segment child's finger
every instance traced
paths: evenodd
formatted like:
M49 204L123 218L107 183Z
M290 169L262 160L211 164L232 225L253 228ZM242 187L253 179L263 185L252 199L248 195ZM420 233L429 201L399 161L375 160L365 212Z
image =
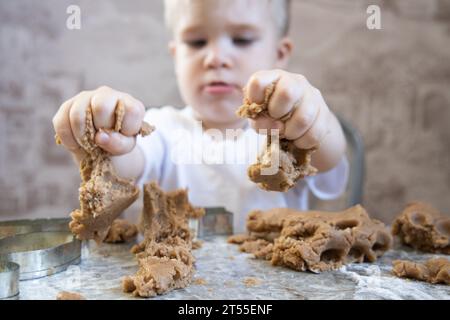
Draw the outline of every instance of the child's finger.
M309 149L315 147L317 147L324 138L328 133L330 113L326 105L320 104L318 114L313 124L309 129L303 136L298 139L294 141L294 145L301 149Z
M138 100L127 94L124 94L122 98L125 106L125 113L120 131L123 135L128 136L133 136L138 134L141 128L145 113L145 108L143 104Z
M85 132L86 128L86 111L90 104L92 92L90 91L83 91L75 97L69 113L70 121L70 126L74 137L80 146L82 145L82 138Z
M104 86L96 90L94 95L92 96L91 103L94 125L96 129L110 129L114 128L115 122L115 109L117 104L118 98L118 92L113 90L108 87Z
M311 90L306 90L303 95L301 99L300 103L298 103L291 117L286 121L285 128L285 137L290 140L295 140L299 138L305 134L312 126L318 114L319 106L316 105L312 95Z
M282 135L284 130L284 123L281 121L272 119L272 118L265 116L261 116L256 119L252 120L252 118L250 121L251 127L259 133L261 133L259 131L264 129L269 130L276 129L280 130L280 135ZM265 132L270 134L270 131Z
M78 150L80 147L73 134L71 128L69 113L73 102L73 98L63 103L55 115L52 120L55 132L61 140L62 145L70 151L74 152Z
M276 85L275 90L272 95L268 105L268 111L270 116L275 119L280 119L291 111L298 102L309 84L305 78L298 79L290 75L288 76L285 75L280 78Z
M112 131L108 132L100 129L96 134L95 139L96 144L106 151L113 155L122 155L131 152L135 146L136 142L136 137L129 137L125 136L120 133Z
M252 103L262 104L265 99L265 89L271 84L276 81L281 77L282 71L280 70L272 70L268 71L260 71L253 74L249 80L245 89L245 94L247 99Z

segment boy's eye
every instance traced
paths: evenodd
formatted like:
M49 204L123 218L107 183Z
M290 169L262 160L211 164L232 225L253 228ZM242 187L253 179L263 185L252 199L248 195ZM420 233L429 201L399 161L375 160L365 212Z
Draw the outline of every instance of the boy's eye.
M207 40L203 39L197 39L193 40L187 40L185 41L187 45L193 48L200 48L204 47L207 43Z
M252 38L238 37L234 37L233 39L233 43L238 46L247 46L251 44L256 40Z

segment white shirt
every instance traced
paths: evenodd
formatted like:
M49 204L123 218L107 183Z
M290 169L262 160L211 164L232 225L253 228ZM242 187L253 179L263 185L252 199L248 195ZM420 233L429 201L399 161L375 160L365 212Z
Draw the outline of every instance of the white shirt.
M233 214L233 225L235 234L245 232L247 215L252 209L267 210L272 208L287 207L302 210L308 210L308 192L312 192L318 199L328 200L337 198L343 193L347 184L349 166L346 157L332 170L299 181L297 186L285 193L264 191L248 179L247 172L248 166L256 162L256 157L260 153L265 142L265 136L248 127L244 129L233 139L224 139L218 130L203 131L201 123L194 118L192 107L187 106L181 110L168 106L161 108L151 108L146 112L145 121L155 126L156 130L151 135L144 137L138 136L137 143L143 151L145 159L145 169L137 183L140 186L151 181L157 181L163 190L168 191L180 188L188 188L189 201L195 206L208 207L224 207Z

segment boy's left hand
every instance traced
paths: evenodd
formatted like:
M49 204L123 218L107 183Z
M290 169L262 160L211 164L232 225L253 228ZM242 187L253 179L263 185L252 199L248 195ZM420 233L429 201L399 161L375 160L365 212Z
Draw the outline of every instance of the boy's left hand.
M266 129L279 129L281 136L289 140L293 140L295 145L301 149L310 149L318 145L328 133L329 124L331 116L331 112L325 102L319 90L312 86L303 75L291 73L282 70L259 71L251 77L246 86L244 91L246 96L250 103L262 104L264 102L265 90L270 84L276 82L276 87L269 101L268 110L269 117L262 116L250 121L252 126L255 130ZM291 112L291 116L285 121L279 120Z

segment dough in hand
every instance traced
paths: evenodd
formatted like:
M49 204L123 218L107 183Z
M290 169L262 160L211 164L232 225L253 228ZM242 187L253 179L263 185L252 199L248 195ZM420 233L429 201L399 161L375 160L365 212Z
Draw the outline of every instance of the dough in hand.
M297 148L292 141L282 138L274 141L270 132L268 132L266 147L257 159L257 163L250 166L247 171L250 180L258 184L260 188L269 191L285 192L294 187L298 180L317 173L317 169L311 165L311 157L316 148L305 150ZM265 91L265 101L261 104L251 103L246 99L241 107L237 110L237 115L241 117L255 119L260 116L268 116L268 104L275 89L276 83L272 83ZM287 119L291 116L288 115L283 118Z
M80 165L81 185L79 189L79 193L80 209L74 210L71 214L72 220L69 225L71 231L81 240L94 239L98 243L102 242L107 235L111 225L116 218L138 198L139 193L139 189L134 185L133 181L119 177L114 170L109 154L95 144L95 130L93 122L92 110L89 107L86 111L86 121L85 132L82 138L79 142L86 154ZM120 99L115 109L116 119L115 130L120 131L124 115L124 107L123 103ZM154 128L147 123L143 123L141 134L150 134ZM56 137L56 142L60 141L59 137Z

